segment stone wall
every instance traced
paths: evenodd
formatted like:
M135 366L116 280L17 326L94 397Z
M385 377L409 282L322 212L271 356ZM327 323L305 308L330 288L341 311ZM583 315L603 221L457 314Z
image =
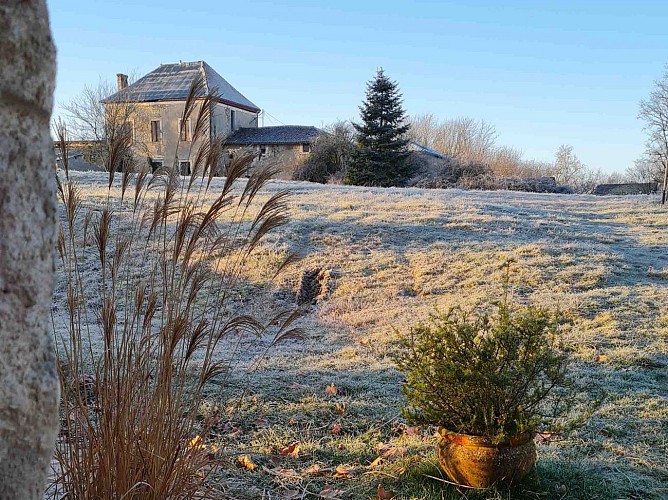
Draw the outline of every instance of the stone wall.
M310 154L302 152L302 144L279 144L275 145L226 146L227 153L237 155L247 152L254 154L256 158L253 163L253 167L260 167L268 165L275 165L279 167L279 174L274 178L285 180L291 180L293 172L306 161ZM264 152L261 151L264 147Z
M48 325L55 279L54 262L56 247L56 206L53 145L50 135L50 120L55 82L55 50L51 34L45 0L18 1L0 2L0 124L0 281L0 499L35 500L43 497L48 469L58 429L59 384L56 372L53 339Z

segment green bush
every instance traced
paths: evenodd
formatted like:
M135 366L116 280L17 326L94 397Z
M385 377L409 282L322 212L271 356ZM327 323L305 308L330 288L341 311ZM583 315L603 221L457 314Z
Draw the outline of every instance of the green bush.
M535 432L542 421L557 417L564 411L563 390L572 385L567 369L568 360L556 340L557 315L544 309L530 307L513 309L508 303L507 297L496 307L496 313L477 313L453 307L444 314L432 316L429 323L416 325L400 342L401 348L394 356L398 367L406 376L404 390L408 404L403 410L404 417L412 424L436 425L457 433L489 437L503 443L523 432Z

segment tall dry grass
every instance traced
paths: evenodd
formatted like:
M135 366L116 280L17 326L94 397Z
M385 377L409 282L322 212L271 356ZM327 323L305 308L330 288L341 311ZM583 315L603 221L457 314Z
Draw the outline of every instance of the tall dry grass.
M204 440L206 425L197 418L207 384L228 372L234 357L219 355L230 339L248 335L273 334L271 345L302 334L293 324L298 313L286 311L263 323L250 315L234 314L227 305L230 294L238 282L247 257L269 232L286 222L286 191L278 192L262 205L253 202L273 171L250 172L251 156L237 158L228 166L226 182L212 204L203 202L219 166L221 145L209 137L209 124L216 93L203 95L203 82L194 81L180 123L194 116L193 146L196 159L191 178L180 178L175 164L150 175L147 166L131 157L130 132L124 128L110 140L107 157L108 189L120 184L121 202L109 195L98 208L83 210L80 190L67 172L66 127L57 127L65 171L58 176L58 193L64 212L58 247L67 295L67 325L54 324L62 392L62 430L55 456L58 463L56 482L69 499L127 499L208 498L220 494L206 480L214 466ZM97 276L87 276L81 263L94 258Z

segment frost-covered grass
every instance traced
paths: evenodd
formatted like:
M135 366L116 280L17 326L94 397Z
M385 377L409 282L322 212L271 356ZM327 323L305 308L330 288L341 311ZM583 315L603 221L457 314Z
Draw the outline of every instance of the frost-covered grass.
M655 198L578 196L448 190L374 189L272 181L260 202L282 188L291 190L291 221L275 233L252 256L252 263L236 293L235 307L265 317L294 303L294 288L302 270L311 266L331 270L334 277L329 294L307 309L299 324L310 332L307 339L282 344L263 358L250 343L226 346L239 361L237 368L209 389L210 407L202 411L221 421L210 440L222 446L217 455L226 467L209 480L221 483L231 498L316 498L330 493L338 498L375 498L378 484L404 498L668 498L668 217ZM513 293L518 300L558 308L571 325L564 334L571 349L578 378L595 394L604 389L608 397L586 426L571 435L539 444L537 469L525 484L508 493L459 491L429 476L440 477L431 436L405 428L400 417L400 377L388 357L388 345L395 336L433 311L457 304L470 306L500 297L504 262L513 259ZM106 178L98 173L72 174L80 184L86 205L100 204L107 197ZM274 284L268 281L284 255L298 251L304 258ZM252 471L232 465L239 455L247 455L259 466ZM57 289L55 308L57 318L64 308L62 288ZM295 441L300 445L295 457L280 452ZM387 449L399 450L372 467L368 466ZM346 466L337 479L335 466ZM336 395L324 389L334 383ZM215 180L210 199L220 187ZM110 196L120 196L115 187Z

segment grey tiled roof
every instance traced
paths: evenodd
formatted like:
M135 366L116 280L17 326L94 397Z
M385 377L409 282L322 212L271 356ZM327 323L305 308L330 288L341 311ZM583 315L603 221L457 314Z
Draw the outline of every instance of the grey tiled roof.
M217 93L221 101L252 111L261 111L258 107L244 96L204 61L163 64L154 70L124 89L106 98L103 102L123 101L128 102L151 102L163 100L183 99L187 97L193 80L199 75L203 76L206 88L205 93L217 88Z
M288 144L311 143L324 131L312 126L300 126L288 125L286 126L277 126L253 128L240 128L228 137L225 141L226 144L233 145L258 145L281 144Z
M445 159L447 155L444 155L432 149L418 143L410 141L408 145L408 150L420 152L438 158Z

